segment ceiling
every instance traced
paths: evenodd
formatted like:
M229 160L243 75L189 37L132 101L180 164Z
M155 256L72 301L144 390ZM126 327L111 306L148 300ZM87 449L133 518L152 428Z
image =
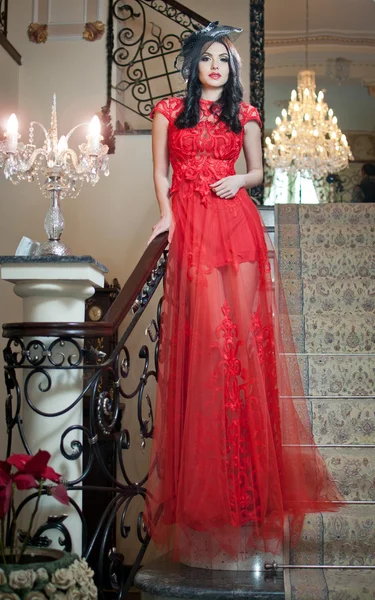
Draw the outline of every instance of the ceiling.
M309 29L312 34L328 32L338 35L345 35L349 37L369 37L375 42L375 0L309 0L308 4L309 14ZM266 38L272 38L284 35L306 34L306 0L265 0L265 20Z
M287 104L291 89L295 88L298 71L307 67L316 71L317 89L325 89L327 102L332 105L340 120L345 123L345 128L353 130L375 130L375 0L309 0L309 5L307 57L306 63L306 0L265 0L265 78L266 126L272 126L274 119Z

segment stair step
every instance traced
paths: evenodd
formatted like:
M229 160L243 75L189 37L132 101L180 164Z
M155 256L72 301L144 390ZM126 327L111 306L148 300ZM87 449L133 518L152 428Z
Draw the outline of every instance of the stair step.
M365 247L353 249L350 253L346 253L341 249L302 249L292 248L285 248L279 258L279 268L281 273L284 278L301 276L303 278L319 279L323 280L328 277L336 278L361 277L366 277L375 276L375 249L363 248Z
M359 223L370 223L375 224L375 205L371 204L353 204L345 203L341 204L335 203L336 204L313 205L275 205L275 222L283 226L286 224L305 224L303 223L318 224L323 230L325 225L331 226L336 223L355 225Z
M373 356L355 355L347 356L321 355L315 356L299 356L297 357L305 394L308 396L364 396L373 397L375 394L375 361ZM295 361L295 356L286 355L286 359L288 371L293 374ZM293 394L297 393L294 389Z
M300 315L304 314L321 316L345 313L360 316L369 315L375 313L375 279L355 277L351 279L327 277L323 280L303 279L292 277L283 277L283 287L288 309L290 315Z
M312 224L285 224L278 231L278 245L284 249L289 247L300 248L314 248L343 250L345 248L360 248L364 247L375 248L375 224L367 223L361 223L356 225L339 225L323 226Z
M285 572L286 584L292 591L289 597L294 600L372 600L372 591L374 587L375 577L375 570L346 570L330 569L298 570L290 569Z
M375 319L372 313L365 315L341 314L330 314L323 315L309 314L302 317L303 323L298 323L297 315L292 323L292 328L301 335L301 330L304 325L305 339L305 352L375 352Z
M330 205L304 205L299 212L299 223L303 225L305 223L314 223L324 228L324 224L327 224L331 227L336 224L342 225L347 224L352 226L356 226L361 223L371 223L375 225L375 205L353 204L332 204Z
M357 398L341 398L313 399L309 401L313 418L313 427L314 439L317 444L375 444L375 397L359 399ZM373 499L375 500L375 490Z
M374 502L372 506L374 515L375 510L375 448L344 448L321 448L320 450L329 471L332 475L337 486L345 500L350 501Z
M297 546L290 554L290 564L358 565L369 566L375 565L375 530L374 505L348 505L343 507L337 513L319 513L306 516L301 535Z
M354 356L349 357L343 356L323 356L317 357L314 356L310 357L302 357L301 362L306 362L309 374L309 395L331 395L335 394L359 396L369 396L374 395L375 369L375 362L374 357L370 357L362 356L358 357Z
M352 249L349 253L332 249L322 251L321 249L313 250L304 248L301 253L302 269L302 278L321 278L322 280L328 277L338 278L343 277L368 277L375 274L375 249L361 248Z
M375 320L373 314L358 315L342 312L319 315L312 313L306 315L296 314L289 314L296 352L317 353L363 353L375 353Z
M340 313L344 310L356 314L371 313L375 313L375 278L367 277L337 278L328 277L323 280L303 279L303 301L304 299L303 311L306 315L312 312L321 314L332 312Z

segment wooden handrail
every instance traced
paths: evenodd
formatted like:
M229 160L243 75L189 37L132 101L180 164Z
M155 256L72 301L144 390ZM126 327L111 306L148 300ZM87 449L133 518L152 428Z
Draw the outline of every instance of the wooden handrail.
M107 312L102 321L96 322L71 323L61 322L38 322L8 323L3 325L3 337L8 338L39 337L84 337L91 338L99 336L113 336L119 326L132 307L137 297L141 292L157 262L167 247L168 241L168 233L163 233L153 240L146 249L121 291Z
M22 64L22 58L20 54L9 41L5 35L0 30L0 46L2 46L19 66L20 65Z

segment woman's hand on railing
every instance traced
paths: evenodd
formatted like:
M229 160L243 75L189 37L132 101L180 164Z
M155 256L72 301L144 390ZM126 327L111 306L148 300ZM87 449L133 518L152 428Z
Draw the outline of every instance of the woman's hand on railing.
M171 212L162 216L156 224L152 228L152 234L148 240L147 245L149 245L151 241L155 238L160 234L165 232L169 232L168 237L168 242L170 243L173 235L174 227L174 221L173 216Z

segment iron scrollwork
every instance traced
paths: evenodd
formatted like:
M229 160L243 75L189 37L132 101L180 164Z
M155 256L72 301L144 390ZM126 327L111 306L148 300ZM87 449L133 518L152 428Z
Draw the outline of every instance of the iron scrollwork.
M8 10L8 0L0 0L0 33L2 33L6 38L7 36L7 32Z
M250 0L250 103L258 109L263 124L264 122L264 0ZM264 185L260 185L251 190L251 196L257 200L259 204L263 204Z
M118 27L116 39L118 44L113 50L113 62L117 67L118 81L113 87L117 95L111 99L149 121L151 112L157 100L166 96L180 94L184 86L182 80L177 76L179 72L174 65L174 59L179 52L183 39L200 26L209 22L188 10L184 12L180 9L163 0L132 0L126 3L120 0L116 0L113 4L113 15L115 23ZM177 31L164 34L162 28L148 17L152 10L175 24Z
M6 404L6 419L8 431L8 455L12 449L12 440L17 429L22 444L29 455L35 451L28 439L27 428L21 416L23 406L27 405L34 418L54 419L68 414L78 405L83 406L84 398L88 399L88 417L83 424L71 422L59 431L60 459L72 462L84 459L83 467L76 478L65 482L70 496L70 504L82 524L83 554L95 570L100 592L110 585L117 598L125 598L148 545L149 538L143 522L143 511L138 508L134 525L131 516L135 502L146 503L147 466L141 478L135 479L129 467L128 455L131 450L144 452L147 441L153 434L153 407L151 399L155 392L150 390L150 383L156 381L161 310L161 299L158 303L156 318L151 318L146 328L147 344L142 344L138 353L142 367L132 365L129 340L165 275L167 256L166 251L154 267L125 320L125 329L109 356L98 355L90 346L70 337L32 339L10 338L4 350L7 395ZM47 532L57 530L60 534L58 542L66 551L72 550L72 542L69 532L69 516L50 517L34 534L31 542L34 546L47 547L52 544ZM89 538L83 509L75 499L76 491L107 494L108 502ZM86 374L82 379L82 392L67 400L66 406L56 408L48 400L59 387L61 377L79 373ZM124 564L124 556L111 545L111 532L116 525L117 540L128 537L133 530L140 547L136 561L130 568ZM102 444L110 440L116 457L117 473L111 469L102 453ZM17 514L31 506L36 496L34 491L21 502ZM91 485L88 481L93 470L100 472L103 485ZM128 411L133 408L137 421L136 431L127 421ZM49 488L45 486L41 495L49 496ZM44 401L41 408L40 399Z

